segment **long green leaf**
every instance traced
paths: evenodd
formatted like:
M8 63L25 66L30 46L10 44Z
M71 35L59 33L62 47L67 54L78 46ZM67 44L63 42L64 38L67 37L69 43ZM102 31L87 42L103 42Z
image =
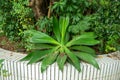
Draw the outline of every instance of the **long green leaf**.
M64 40L67 28L69 24L69 17L61 17L60 16L59 25L61 32L60 30L61 34L61 38L62 36L61 40L62 44L64 43Z
M41 68L41 72L42 72L47 69L49 65L50 65L54 62L57 57L58 53L54 53L52 54L51 54L44 58L42 62Z
M54 46L56 45L44 44L34 44L34 47L31 49L48 49L56 47Z
M69 40L70 38L69 32L66 32L65 41L64 40L65 45Z
M59 67L60 70L63 70L64 65L66 61L67 57L65 54L60 54L57 59L57 63Z
M72 62L70 58L67 59L68 63L72 65L76 68L76 67L73 62Z
M98 40L87 38L83 39L80 39L73 42L72 43L71 45L89 45L90 46L98 44L100 42Z
M53 17L53 31L58 41L60 42L60 32L59 23L56 17Z
M81 52L76 54L80 59L82 59L84 61L85 61L90 64L91 64L98 69L99 69L99 66L97 62L94 57L87 53Z
M91 39L95 38L94 39L97 37L94 32L86 32L82 34L78 37L85 38L93 38Z
M30 64L34 63L43 58L47 55L53 50L51 49L49 50L37 51L37 50L34 52L28 64Z
M73 46L69 49L77 50L81 52L83 52L88 53L95 57L96 56L95 51L95 50L89 47L85 46Z
M75 44L79 44L82 45L83 43L83 46L85 42L85 45L94 45L99 43L99 41L95 40L96 37L93 32L88 32L86 33L85 33L81 35L76 37L66 44L66 46L70 47L71 46ZM88 41L88 39L89 39L89 40ZM95 41L95 42L94 43L94 41Z
M81 71L80 67L80 63L78 58L77 58L75 54L73 54L70 50L65 47L65 51L66 53L73 63L75 67L78 71Z
M48 35L47 35L44 33L38 31L34 32L34 33L30 41L32 43L45 43L58 44L56 45L60 44L54 39Z

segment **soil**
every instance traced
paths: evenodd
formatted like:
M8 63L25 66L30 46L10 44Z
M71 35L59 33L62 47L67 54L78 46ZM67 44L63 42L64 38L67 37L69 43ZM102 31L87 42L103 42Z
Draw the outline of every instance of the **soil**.
M15 44L9 40L6 38L8 37L2 36L0 38L0 47L4 49L14 51L15 49Z
M17 45L20 43L11 41L6 37L4 36L0 36L0 48L1 48L12 51L19 52L25 52Z

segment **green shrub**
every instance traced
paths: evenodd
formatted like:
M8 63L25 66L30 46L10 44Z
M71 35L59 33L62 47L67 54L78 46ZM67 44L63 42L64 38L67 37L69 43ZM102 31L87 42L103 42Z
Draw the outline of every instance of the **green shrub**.
M48 19L46 15L45 17L40 18L36 23L36 24L34 25L39 26L39 30L45 33L50 34L52 33L52 26L53 24L52 23L53 17L49 18Z
M34 24L33 20L33 16L32 11L29 7L25 6L28 4L28 1L22 0L1 0L0 11L0 25L2 26L2 30L3 30L7 37L9 37L9 39L14 40L21 40L22 38L22 32L31 28L33 28L33 24ZM2 18L2 22L1 20Z
M120 41L119 43L120 39L120 22L119 24L120 18L120 9L119 11L120 6L120 2L119 0L113 1L115 0L101 0L100 3L98 10L96 12L97 16L93 24L94 24L94 27L92 27L93 29L96 33L98 37L101 41L101 45L98 47L100 47L100 51L101 53L105 53L108 52L106 53L113 51L120 50L119 48L120 46Z
M55 1L52 7L52 10L54 15L63 16L69 16L70 18L71 23L69 24L74 24L74 25L78 23L82 18L84 18L85 15L88 15L94 12L94 9L95 11L97 7L96 4L97 4L96 0L89 0L91 1L87 0L58 0L56 3Z

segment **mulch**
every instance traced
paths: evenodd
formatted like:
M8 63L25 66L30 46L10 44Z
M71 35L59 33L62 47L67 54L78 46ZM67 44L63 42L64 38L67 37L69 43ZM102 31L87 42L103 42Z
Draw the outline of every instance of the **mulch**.
M14 42L10 41L7 37L3 36L0 36L0 48L7 49L5 50L15 51L17 47L17 44Z

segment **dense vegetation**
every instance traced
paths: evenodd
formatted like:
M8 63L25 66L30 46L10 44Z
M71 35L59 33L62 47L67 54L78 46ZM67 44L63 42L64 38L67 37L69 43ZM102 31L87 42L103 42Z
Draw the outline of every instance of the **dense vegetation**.
M86 57L90 57L91 55L82 56L82 53L80 55L76 55L72 54L71 50L74 51L74 50L80 52L82 49L82 52L86 51L87 50L93 53L93 48L99 54L103 53L107 53L115 51L120 50L120 1L118 0L53 0L55 1L51 0L42 0L37 2L40 4L36 4L35 0L31 0L31 2L23 0L1 0L0 11L0 33L2 33L7 36L10 40L20 42L22 46L28 50L42 50L40 45L44 44L45 48L42 48L45 52L42 53L46 53L46 50L51 52L51 50L53 54L55 52L51 48L56 45L51 42L40 42L46 38L46 37L55 41L57 40L59 44L59 48L54 50L59 52L57 53L67 53L65 54L60 54L57 58L58 54L56 54L56 58L49 63L45 62L52 58L52 57L47 56L44 60L44 55L38 55L42 57L42 58L35 56L36 54L32 56L33 55L29 55L25 58L30 59L31 59L30 63L36 62L37 61L43 59L43 65L42 70L46 69L48 65L53 63L56 59L58 60L58 64L61 69L63 68L63 65L59 65L63 64L67 61L71 63L79 70L79 65L76 65L78 62L77 56L78 57L83 60L86 61ZM74 43L74 39L73 44L76 46L70 45L68 47L67 43L72 44L72 42L71 43L67 42L69 41L75 38L86 34L91 32L96 34L97 35L93 37L93 35L85 37L83 38L87 38L82 42L79 38L78 41ZM59 39L59 35L64 35L65 39ZM96 67L98 68L95 61L95 63L95 64L91 62L87 61L87 62L92 64ZM64 60L60 62L60 55L65 56L61 58ZM96 61L91 56L90 60ZM67 25L66 29L60 27L65 27L65 24ZM98 42L95 41L96 39L100 41L99 45ZM37 32L33 30L37 30L41 33L37 33ZM69 19L69 21L66 21L67 16ZM79 45L79 49L77 48L80 43L80 41L82 45ZM67 22L66 23L61 22L63 21ZM64 24L60 26L61 25L59 23ZM32 30L33 31L28 31L28 30ZM37 37L37 36L41 36L42 37ZM37 38L41 40L37 40ZM55 31L58 30L58 32ZM62 48L64 47L65 49ZM70 56L72 55L73 57Z

